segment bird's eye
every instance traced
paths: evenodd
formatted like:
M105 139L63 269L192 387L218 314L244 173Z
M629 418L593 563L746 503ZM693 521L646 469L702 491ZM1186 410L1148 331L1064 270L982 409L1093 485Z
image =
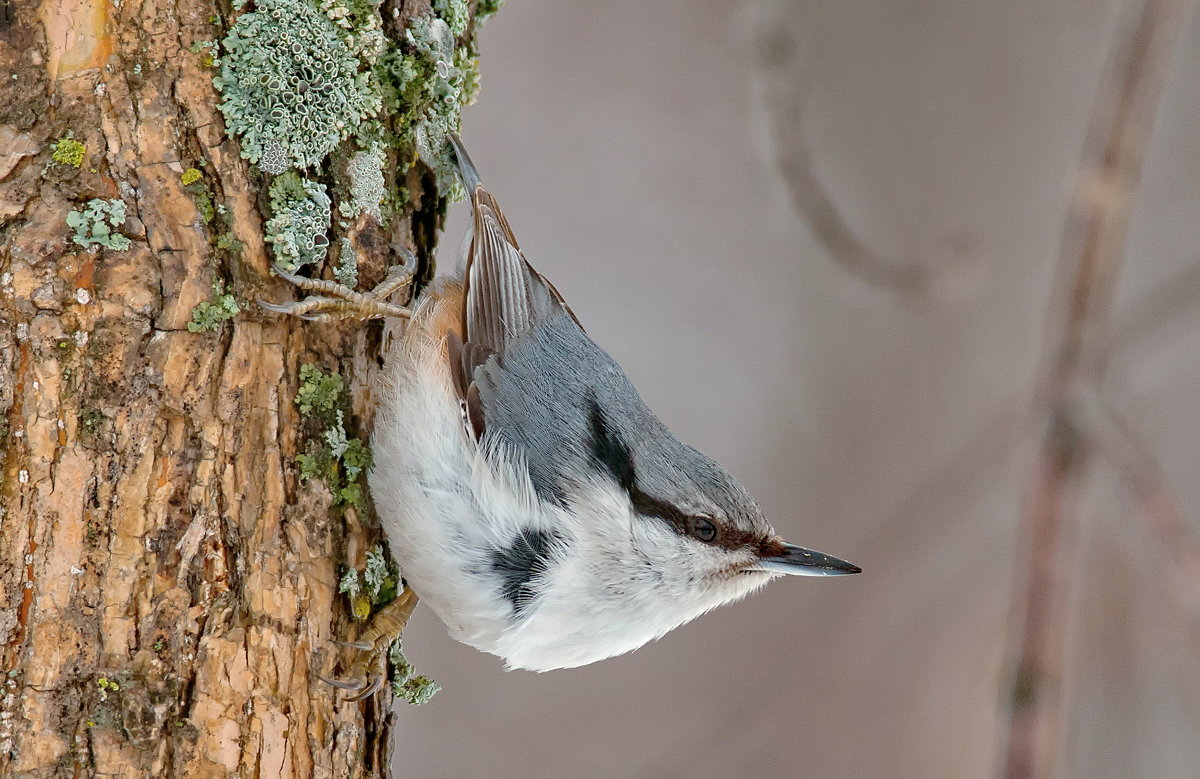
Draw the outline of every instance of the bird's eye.
M718 529L714 522L704 517L689 517L688 522L688 533L696 539L704 543L710 543L715 542L719 534Z

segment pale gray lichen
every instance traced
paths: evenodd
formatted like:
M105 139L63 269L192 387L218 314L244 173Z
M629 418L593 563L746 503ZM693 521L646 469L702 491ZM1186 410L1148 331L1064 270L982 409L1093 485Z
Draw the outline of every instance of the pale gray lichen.
M365 213L371 216L378 222L382 222L381 205L386 195L386 185L383 170L386 160L386 154L381 144L375 142L368 151L358 151L351 159L347 166L347 172L350 182L350 193L356 213Z
M241 137L242 155L256 164L265 160L271 170L281 172L281 166L306 168L316 166L363 120L377 113L382 106L378 87L369 69L385 40L378 29L345 30L330 16L347 19L351 11L331 6L325 13L306 0L257 0L255 10L241 14L224 40L220 74L213 79L223 98L219 106L225 118L227 133ZM378 16L373 9L367 16L377 28Z
M336 423L325 431L324 436L327 448L332 457L336 459L341 458L350 445L344 427L344 416L342 410L336 410ZM349 474L347 471L347 476L353 477L358 474Z
M359 572L353 568L349 568L343 575L339 582L339 592L347 595L352 598L358 595L361 590Z
M326 234L331 224L331 201L323 184L305 179L293 171L289 171L273 180L269 189L272 216L265 226L266 240L272 244L277 259L286 270L293 271L304 265L320 262L325 258L329 242Z
M462 107L473 102L477 88L475 65L466 47L456 47L456 35L448 22L438 17L417 17L406 30L406 38L425 63L431 63L433 71L424 88L431 101L415 127L414 138L419 157L435 171L440 187L454 199L459 199L463 194L454 172L454 165L448 142L448 135L459 130Z
M328 19L341 30L348 47L366 63L373 64L377 56L386 48L387 39L381 28L383 24L378 11L382 0L321 0L320 7Z
M367 553L367 558L362 577L369 595L373 600L378 598L381 587L390 576L389 566L382 547L377 545Z
M353 289L358 286L358 269L357 256L352 243L347 237L341 237L340 242L340 253L339 260L333 271L335 278L344 285Z
M126 205L121 199L91 199L82 211L72 210L66 215L66 224L73 229L72 242L89 249L98 246L117 251L126 251L131 245L130 239L114 230L124 224L126 217Z
M459 129L462 108L472 103L478 92L479 77L475 37L470 24L464 26L453 11L462 4L438 3L433 10L451 16L450 22L434 13L410 19L404 34L404 45L391 48L378 59L376 71L383 95L386 112L391 116L396 135L392 145L401 150L400 159L405 160L411 158L411 151L435 171L441 195L455 200L465 195L454 174L454 164L447 136Z
M466 32L470 19L468 0L433 0L433 8L436 14L445 21L454 36L459 38Z
M413 705L421 705L429 701L442 687L425 675L416 675L414 668L403 652L401 639L397 638L389 648L388 658L392 669L390 685L393 694Z
M283 146L278 140L268 139L262 143L261 152L257 164L263 172L273 175L278 175L286 171L289 166L289 158Z

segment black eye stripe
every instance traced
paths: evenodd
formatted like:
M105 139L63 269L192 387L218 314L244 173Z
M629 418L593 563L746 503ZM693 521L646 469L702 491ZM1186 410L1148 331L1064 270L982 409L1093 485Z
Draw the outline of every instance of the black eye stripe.
M634 485L629 492L632 505L636 511L644 516L665 520L677 532L707 544L714 544L728 548L735 549L745 544L744 534L730 533L718 522L708 517L689 515L669 503L655 499L639 489Z
M638 513L648 517L653 517L665 520L682 529L686 526L688 515L669 503L654 498L641 490L635 485L631 485L628 489L631 502L634 508Z
M701 541L732 549L737 549L758 541L757 536L729 528L711 518L690 515L668 502L653 497L638 487L635 466L631 450L619 434L612 430L594 394L590 394L585 398L590 428L590 439L587 443L592 456L628 494L634 510L640 515L665 521L677 532ZM711 524L712 532L698 530L698 523Z

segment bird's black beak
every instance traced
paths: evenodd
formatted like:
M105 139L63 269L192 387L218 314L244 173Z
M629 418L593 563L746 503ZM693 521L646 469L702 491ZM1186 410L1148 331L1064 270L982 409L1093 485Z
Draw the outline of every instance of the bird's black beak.
M836 576L860 573L862 569L856 565L820 552L789 544L783 543L764 551L757 562L749 566L745 570L808 576Z

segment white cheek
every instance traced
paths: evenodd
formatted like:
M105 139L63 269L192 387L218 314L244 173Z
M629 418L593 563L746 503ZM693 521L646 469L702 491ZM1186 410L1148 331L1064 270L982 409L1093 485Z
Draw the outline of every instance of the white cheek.
M638 516L633 518L630 529L630 540L636 551L656 563L679 559L685 553L674 531L654 525L658 520Z

